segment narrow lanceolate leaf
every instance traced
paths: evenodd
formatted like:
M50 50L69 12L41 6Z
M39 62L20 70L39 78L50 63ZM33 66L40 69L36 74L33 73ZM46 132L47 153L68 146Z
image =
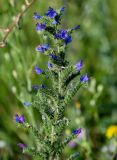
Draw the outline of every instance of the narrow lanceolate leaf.
M79 75L80 75L80 72L76 72L74 73L70 73L68 76L64 81L64 85L67 87L68 84L75 78Z
M78 152L73 154L72 154L68 160L77 160L80 155L80 153Z
M39 129L34 127L35 126L32 126L30 127L31 131L37 139L41 140L42 138L41 133L39 133Z
M26 147L23 151L23 153L27 154L31 154L32 156L36 156L37 155L41 157L39 158L43 158L43 156L41 152L37 151L38 150L34 147Z
M68 119L64 117L64 118L59 120L55 123L57 130L58 133L57 134L61 136L62 133L65 128L65 127L69 125L69 120Z
M74 95L75 95L82 85L79 81L75 86L76 87L72 86L74 87L70 89L71 88L68 89L66 94L64 102L66 103L64 104L68 104L70 102Z
M57 98L56 91L55 93L54 89L45 89L44 91L43 89L43 94L44 92L46 96L50 97L50 99L54 100L52 99Z
M46 71L47 77L48 75L48 79L52 84L52 88L56 90L57 88L58 82L57 81L58 77L58 73L59 72L55 71L55 68L51 68L51 69Z
M62 80L64 84L66 80L70 73L71 74L73 71L73 66L69 66L67 67L63 67L63 70L62 68L60 79L61 77L61 82Z

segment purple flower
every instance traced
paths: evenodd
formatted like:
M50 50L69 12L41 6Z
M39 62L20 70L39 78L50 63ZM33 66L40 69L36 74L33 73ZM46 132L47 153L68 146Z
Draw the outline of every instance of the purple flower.
M24 104L23 102L24 106L30 106L32 104L29 102L24 102Z
M47 65L50 70L53 66L51 63L47 62Z
M36 73L39 74L43 73L44 71L39 68L40 67L35 66L34 68Z
M45 29L46 28L46 24L44 23L37 23L36 25L36 29L37 31L41 31Z
M80 29L80 25L78 25L74 27L70 30L75 30Z
M79 72L83 67L83 61L81 59L75 66L77 71Z
M72 132L74 135L79 135L80 134L82 129L80 128L77 129Z
M26 145L22 143L18 143L17 146L22 149L26 148Z
M41 19L41 16L36 12L34 12L34 14L33 18L37 20Z
M65 8L64 6L59 9L61 13L62 12L63 12Z
M47 51L49 47L49 45L47 44L42 44L44 45L39 45L36 47L36 51L43 52Z
M51 18L55 18L57 14L55 10L52 8L50 6L46 14L45 15Z
M18 116L18 114L16 114L15 117L15 121L19 123L24 123L25 121L24 115Z
M84 82L84 83L88 82L89 78L87 74L84 75L80 77L80 82Z

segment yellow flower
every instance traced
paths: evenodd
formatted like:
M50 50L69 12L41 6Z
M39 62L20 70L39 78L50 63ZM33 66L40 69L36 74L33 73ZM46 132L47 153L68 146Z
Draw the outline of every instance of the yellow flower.
M75 104L76 108L79 109L80 109L81 105L79 101L76 101Z
M117 125L112 125L108 127L106 131L106 137L108 138L112 138L113 136L117 136Z

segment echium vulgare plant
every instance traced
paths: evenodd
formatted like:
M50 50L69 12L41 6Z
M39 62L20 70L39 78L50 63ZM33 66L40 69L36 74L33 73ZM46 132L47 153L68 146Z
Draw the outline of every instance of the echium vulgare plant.
M39 113L41 117L42 121L39 127L36 127L27 122L24 115L15 115L15 119L18 124L22 126L26 127L31 130L34 136L35 146L27 146L23 143L19 143L18 146L23 149L23 153L29 153L33 156L38 158L40 160L58 160L62 158L62 153L64 148L68 143L70 141L75 137L82 133L82 128L75 128L69 137L65 137L64 132L65 128L69 125L69 119L65 115L65 110L67 105L79 89L79 88L87 83L89 79L87 74L81 76L81 70L83 66L83 62L81 59L76 65L71 65L66 59L66 52L67 46L72 40L72 33L80 28L80 24L70 29L60 29L61 19L62 15L64 11L64 7L57 10L52 9L54 8L49 7L48 11L43 15L45 16L40 16L36 11L33 17L36 22L36 30L42 33L43 42L48 39L49 44L47 43L40 44L36 47L36 51L48 56L47 69L43 70L37 66L34 66L34 70L36 74L44 76L51 82L49 88L43 84L41 86L33 85L31 89L36 91L36 95L34 97L32 102L25 102L23 105L36 108ZM73 155L69 155L69 160L76 159L79 155L79 153L74 153Z

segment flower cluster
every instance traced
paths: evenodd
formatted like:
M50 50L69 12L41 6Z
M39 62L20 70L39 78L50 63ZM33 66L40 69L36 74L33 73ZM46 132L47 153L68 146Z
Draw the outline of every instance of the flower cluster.
M62 40L64 42L63 45L66 45L72 41L72 39L71 34L73 30L75 30L80 29L80 25L78 25L74 27L69 30L61 29L62 30L57 29L58 24L59 25L61 18L62 12L64 11L65 7L61 7L58 11L56 11L52 8L50 6L47 12L46 12L44 16L40 16L36 11L33 16L35 20L39 21L41 21L36 23L36 30L38 31L42 31L44 30L49 32L53 35L55 39ZM35 49L40 52L44 52L48 49L48 45L43 44L41 45L40 45ZM47 19L48 21L45 20ZM55 25L56 23L56 27Z
M72 35L71 37L72 31L80 29L80 25L75 25L77 26L70 28L72 29L65 30L67 29L58 29L59 22L61 21L61 16L65 8L66 7L62 7L58 10L57 11L50 7L49 7L48 11L43 15L45 16L40 16L36 11L34 14L34 16L33 16L36 21L40 21L36 23L36 30L39 31L45 31L45 35L47 31L48 32L49 32L51 37L52 35L54 39L57 40L58 40L57 45L65 46L69 43L72 42ZM63 58L58 54L57 54L55 49L50 47L52 46L49 44L40 44L36 47L36 51L43 53L49 56L50 60L54 60L54 63L59 64L64 66L65 64ZM83 62L81 59L75 66L76 69L79 73L83 66ZM84 75L80 77L80 79L81 82L86 83L89 79L87 74ZM38 74L40 74L44 72L44 71L37 67L35 67L35 72ZM53 64L48 62L47 65L50 70L54 65ZM56 24L56 26L54 25L52 24ZM64 51L63 54L65 54ZM47 22L46 20L47 18ZM50 54L49 52L50 50ZM62 42L64 43L61 43Z

